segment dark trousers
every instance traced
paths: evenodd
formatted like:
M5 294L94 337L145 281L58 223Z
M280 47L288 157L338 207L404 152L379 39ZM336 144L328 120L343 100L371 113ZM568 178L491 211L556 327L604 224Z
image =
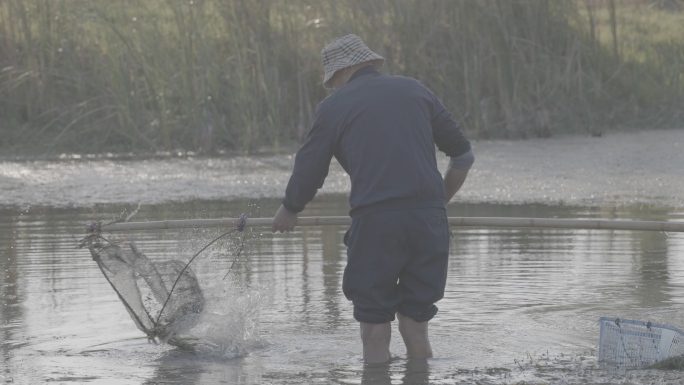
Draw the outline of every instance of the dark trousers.
M347 263L343 279L343 291L346 297L354 303L354 319L360 322L371 323L382 323L394 321L396 311L419 322L429 321L436 315L437 307L433 304L443 298L447 275L450 235L447 216L445 208L422 208L379 212L366 215L354 220L344 239L347 246Z

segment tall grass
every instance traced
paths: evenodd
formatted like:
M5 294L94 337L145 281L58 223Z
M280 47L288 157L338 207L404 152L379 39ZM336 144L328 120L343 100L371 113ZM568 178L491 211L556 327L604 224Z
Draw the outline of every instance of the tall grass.
M671 126L681 122L684 96L684 43L680 28L660 29L661 21L684 26L684 13L670 7L684 5L683 1L545 0L332 0L328 1L246 0L219 1L193 0L52 1L48 0L0 0L0 148L87 152L185 150L209 152L219 149L252 152L300 141L307 132L317 102L325 97L319 51L334 38L351 32L362 36L369 46L386 57L386 73L416 77L433 89L454 112L471 137L493 138L543 137L566 132L599 133L608 126Z

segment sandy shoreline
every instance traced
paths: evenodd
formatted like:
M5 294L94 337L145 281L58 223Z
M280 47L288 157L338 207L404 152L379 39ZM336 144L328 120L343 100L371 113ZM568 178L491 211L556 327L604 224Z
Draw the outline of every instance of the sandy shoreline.
M460 198L465 201L489 201L522 203L539 202L580 205L646 204L678 207L684 204L684 129L647 131L631 133L610 133L602 137L579 136L509 142L479 142L474 144L477 157L476 164Z
M465 185L454 201L477 203L488 202L517 204L528 203L560 204L590 206L611 205L657 205L677 208L684 205L684 129L607 134L602 137L576 136L518 141L474 141L476 162ZM113 159L44 161L0 161L0 205L9 206L43 205L48 206L87 206L103 203L133 203L152 204L199 199L274 198L282 196L294 160L291 154L275 156L208 158L183 158L128 160ZM347 193L350 189L348 177L334 160L326 183L319 193ZM444 171L448 159L438 152L440 167Z

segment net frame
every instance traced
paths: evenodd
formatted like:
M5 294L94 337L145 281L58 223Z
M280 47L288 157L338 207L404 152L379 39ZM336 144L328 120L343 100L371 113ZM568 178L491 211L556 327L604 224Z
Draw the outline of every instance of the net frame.
M684 355L684 331L672 326L656 323L608 317L599 318L600 330L598 360L600 364L624 368L635 368L646 367L672 357Z

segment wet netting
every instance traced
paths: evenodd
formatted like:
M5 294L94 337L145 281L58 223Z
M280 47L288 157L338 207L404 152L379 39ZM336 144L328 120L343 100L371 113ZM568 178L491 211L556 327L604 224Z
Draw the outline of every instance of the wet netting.
M94 260L123 303L138 328L145 333L151 341L159 342L167 340L176 323L180 322L184 316L201 313L204 303L204 299L193 271L189 268L185 269L185 264L176 260L165 262L152 262L137 248L134 242L130 242L127 249L122 248L103 239L99 238L87 246ZM178 276L179 278L172 296L171 290ZM166 341L173 344L173 339Z
M190 265L197 256L214 242L221 238L244 228L244 217L243 224L215 238L186 262L177 260L163 261L153 261L140 251L134 241L120 247L101 235L101 225L95 222L89 226L90 235L81 240L79 247L88 249L92 257L128 312L137 327L147 335L149 341L156 343L165 343L186 349L195 350L198 340L184 333L193 328L201 318L205 305L205 299L197 278Z
M600 317L599 363L620 368L644 368L666 360L684 355L684 331L671 326L655 323L608 317Z

